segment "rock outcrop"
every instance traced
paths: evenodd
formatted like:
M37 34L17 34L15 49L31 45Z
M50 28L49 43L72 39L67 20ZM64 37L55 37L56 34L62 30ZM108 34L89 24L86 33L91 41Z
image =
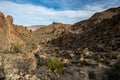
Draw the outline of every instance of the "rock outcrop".
M5 50L9 44L9 42L7 36L8 28L5 17L4 16L0 11L0 51L3 50Z
M71 25L59 23L57 22L53 22L53 23L47 26L42 27L33 32L35 36L36 35L38 37L39 41L45 43L53 39L54 38L58 37L59 35L65 33L67 30L68 32Z
M35 41L37 41L29 30L26 29L28 28L18 25L14 25L13 22L13 17L9 15L6 17L1 13L0 14L0 34L1 32L0 36L1 34L0 39L0 45L1 43L0 48L1 52L3 49L3 51L8 49L9 50L11 46L11 44L16 44L25 45L23 46L25 47L29 52L31 48L32 50L32 44L35 44ZM30 49L28 50L28 46Z
M33 53L32 54L33 48L34 50L36 46L34 36L32 36L32 33L28 30L26 29L28 28L18 25L14 25L13 22L13 17L8 15L6 18L0 11L0 80L21 80L25 79L25 80L29 79L27 80L38 80L36 76L31 74L33 72L36 70L36 59ZM34 48L33 46L34 43Z

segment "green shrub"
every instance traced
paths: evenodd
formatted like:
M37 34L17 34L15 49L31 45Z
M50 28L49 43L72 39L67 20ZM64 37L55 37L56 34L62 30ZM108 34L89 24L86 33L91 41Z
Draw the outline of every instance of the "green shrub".
M60 61L59 62L57 58L52 58L48 60L47 67L53 71L55 71L59 74L61 74L59 75L63 74L63 65Z
M11 53L22 53L23 52L22 48L23 46L19 44L12 44L10 50Z

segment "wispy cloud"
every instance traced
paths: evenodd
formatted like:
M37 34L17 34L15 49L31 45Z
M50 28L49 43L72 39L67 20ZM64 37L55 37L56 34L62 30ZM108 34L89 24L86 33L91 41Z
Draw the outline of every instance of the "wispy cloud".
M99 0L90 4L92 6L96 6L101 8L106 9L113 7L117 7L120 6L120 1L118 0Z
M57 11L53 9L51 9L41 6L36 6L29 4L18 4L10 2L4 1L5 2L0 2L0 11L1 11L6 15L12 15L14 18L14 23L27 25L40 24L49 24L53 22L54 21L56 21L66 23L73 23L80 20L85 18L89 16L89 15L93 13L94 12L83 10L75 10L77 11L73 10Z
M38 6L30 4L21 4L15 3L8 1L0 1L0 11L4 13L6 15L12 15L14 18L14 22L15 24L30 25L43 24L43 25L47 24L51 24L53 21L65 23L72 24L81 20L89 18L92 14L98 11L101 11L105 9L100 6L89 5L85 5L87 6L83 9L81 10L77 9L79 10L56 10L52 8L48 8L43 6Z

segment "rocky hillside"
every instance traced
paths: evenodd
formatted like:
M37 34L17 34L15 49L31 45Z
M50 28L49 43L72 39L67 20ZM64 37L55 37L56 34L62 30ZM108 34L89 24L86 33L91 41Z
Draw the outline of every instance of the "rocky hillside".
M119 43L120 33L120 23L119 18L120 20L120 14L116 14L116 15L110 18L102 20L102 21L96 24L93 25L95 26L88 28L90 29L83 30L83 31L79 33L75 33L75 32L73 33L69 32L60 36L60 37L51 41L52 44L59 47L69 49L77 50L78 48L85 49L83 48L88 48L93 51L112 51L116 50L120 51L120 45L119 47L120 41ZM88 26L87 26L85 27L90 27Z
M110 18L117 14L120 14L120 7L116 7L118 8L111 8L102 12L95 13L93 16L86 20L82 21L79 22L74 24L73 27L74 31L75 29L78 30L79 28L80 31L83 30L93 27L94 27L94 25L101 22L102 20Z
M53 23L47 26L42 27L33 32L35 36L36 35L38 37L40 42L46 42L58 37L59 35L64 34L67 30L68 32L71 25L59 23L57 22L53 22Z
M41 27L35 31L29 30L25 27L13 24L13 18L14 17L10 16L5 17L1 12L0 15L0 80L120 80L120 67L120 33L120 7L116 7L118 8L113 8L106 10L102 12L96 13L93 16L86 20L76 23L72 25L65 24L54 22L51 24L47 26ZM25 51L20 51L23 50Z
M1 51L8 50L9 50L13 43L14 44L18 44L23 45L24 48L29 47L30 48L31 47L31 43L35 44L33 43L35 43L35 39L33 35L32 37L32 32L28 30L26 30L28 29L22 26L16 25L13 24L13 17L8 15L6 18L1 12L0 15L0 36L1 34L0 39L0 49Z
M47 54L45 55L40 52L38 53L41 55L43 55L47 57L56 57L61 60L61 62L65 64L65 69L64 71L68 71L71 74L65 72L65 75L62 76L60 80L67 80L65 79L72 80L70 79L77 80L83 80L87 78L87 80L107 80L107 78L109 78L107 74L103 73L108 69L112 67L110 66L114 66L117 61L119 60L120 50L120 11L120 7L117 8L112 8L102 12L97 13L94 15L89 19L75 24L70 27L67 31L62 34L58 35L58 37L54 39L48 41L47 46L46 44L45 50L40 50L45 53ZM82 74L78 72L81 71L83 70L84 74L84 77L80 77L82 76ZM75 74L79 76L73 77L73 76ZM113 80L116 78L112 78L110 78ZM95 74L91 76L90 76L91 74ZM78 71L74 71L75 70L76 70ZM66 75L67 77L64 76ZM120 79L115 79L118 80ZM98 73L99 71L99 75ZM118 73L117 75L119 75ZM113 76L115 77L115 75ZM81 69L82 67L82 70ZM92 77L93 76L95 77Z

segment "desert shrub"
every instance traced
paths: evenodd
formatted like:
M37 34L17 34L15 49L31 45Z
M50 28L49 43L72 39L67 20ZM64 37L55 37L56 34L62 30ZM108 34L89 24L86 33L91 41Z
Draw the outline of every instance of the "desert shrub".
M48 60L47 67L53 71L53 72L57 71L56 72L61 75L63 72L63 65L60 61L59 62L57 58L52 58Z
M10 50L11 53L22 53L23 52L23 48L22 50L23 46L19 44L12 44Z

